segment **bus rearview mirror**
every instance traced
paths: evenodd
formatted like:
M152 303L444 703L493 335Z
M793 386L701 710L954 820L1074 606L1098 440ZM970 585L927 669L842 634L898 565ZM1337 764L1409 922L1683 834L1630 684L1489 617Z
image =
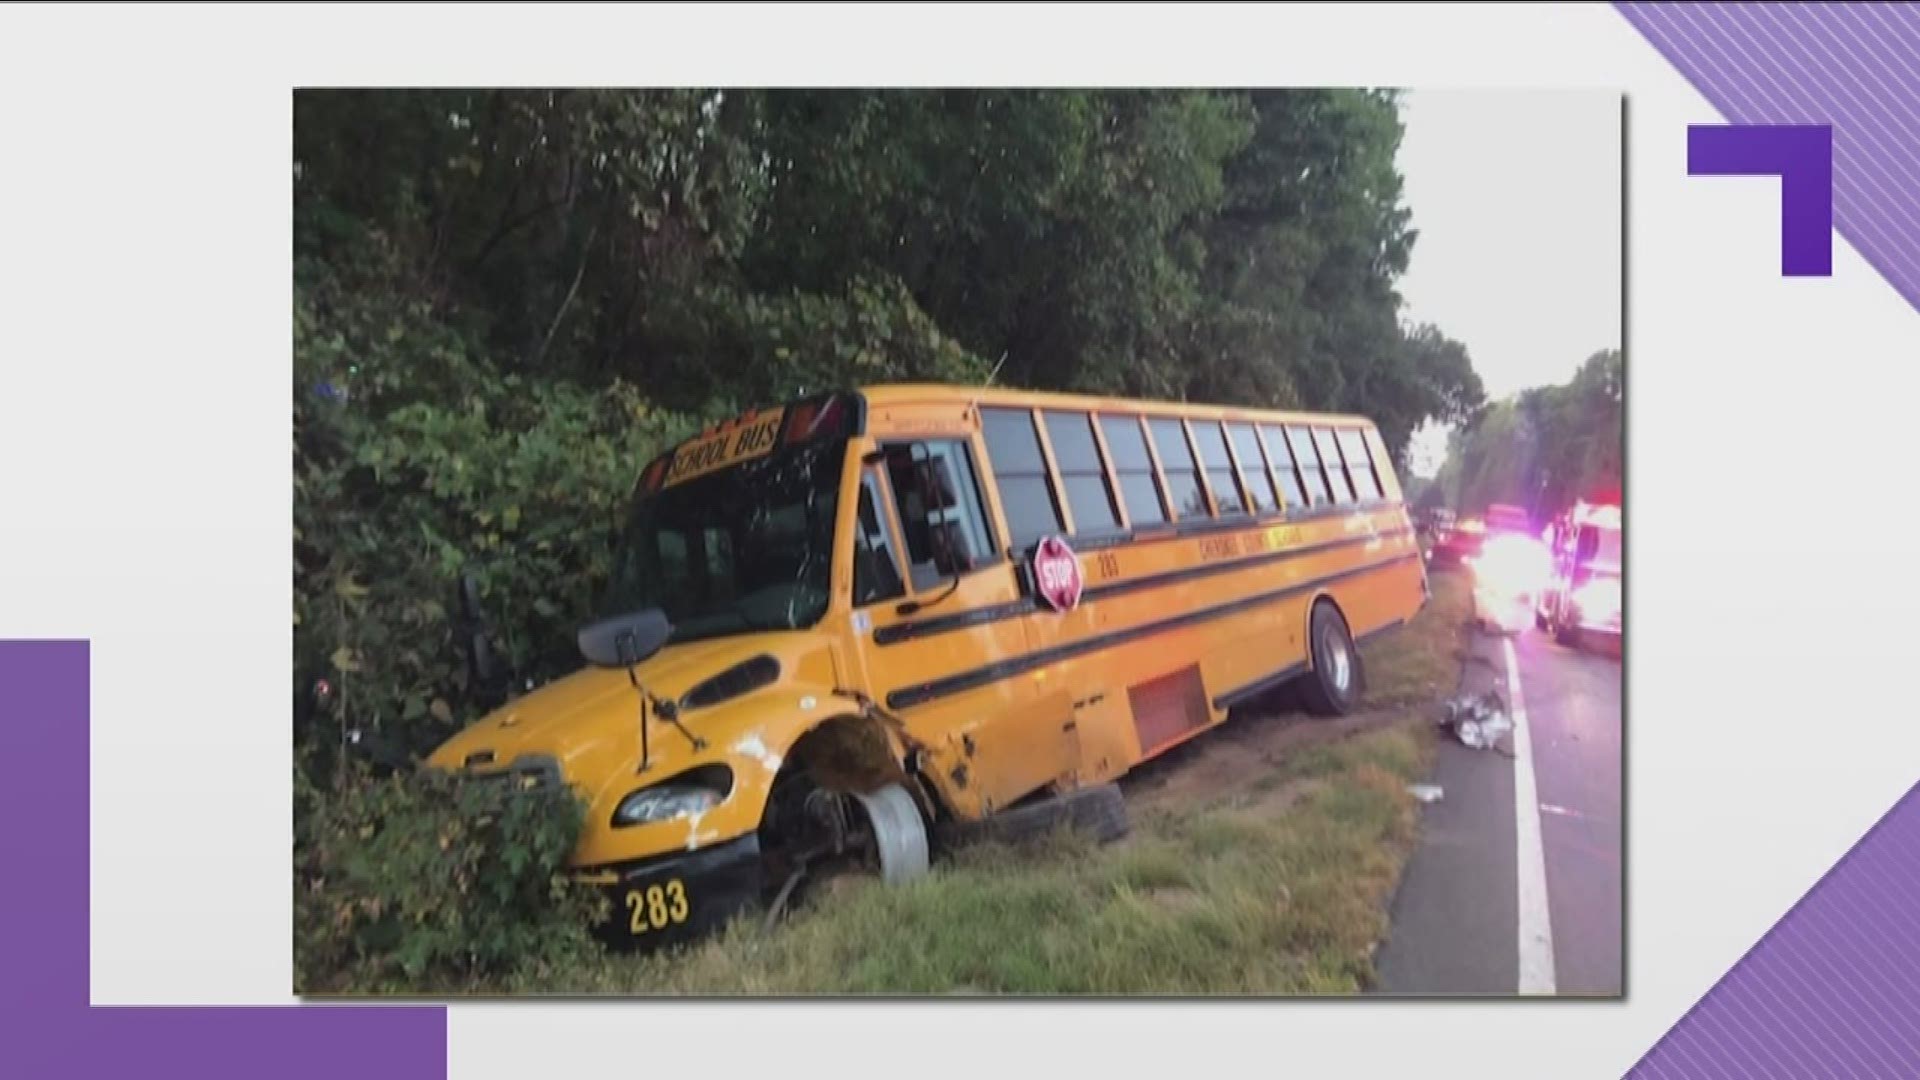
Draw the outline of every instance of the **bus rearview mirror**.
M609 668L629 668L650 657L665 645L672 632L672 627L664 612L656 607L642 611L603 619L578 631L578 646L584 658L595 666Z

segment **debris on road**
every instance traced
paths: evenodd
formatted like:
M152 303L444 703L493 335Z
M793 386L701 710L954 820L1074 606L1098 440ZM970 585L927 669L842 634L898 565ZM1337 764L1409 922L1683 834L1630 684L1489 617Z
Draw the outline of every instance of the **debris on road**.
M1466 747L1477 750L1495 748L1512 729L1513 723L1503 699L1493 690L1476 697L1462 695L1447 702L1437 724Z
M1431 803L1439 801L1443 798L1444 792L1442 786L1431 784L1412 784L1407 786L1407 791L1417 800L1423 803Z

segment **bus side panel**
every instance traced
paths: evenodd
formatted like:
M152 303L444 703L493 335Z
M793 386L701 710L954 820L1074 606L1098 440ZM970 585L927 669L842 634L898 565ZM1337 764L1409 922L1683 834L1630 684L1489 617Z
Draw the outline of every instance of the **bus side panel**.
M1305 669L1305 613L1312 597L1303 594L1267 604L1248 614L1225 619L1213 630L1204 662L1210 701L1216 701L1234 692L1270 679L1279 673ZM1253 584L1254 590L1271 586Z
M1087 555L1089 600L1065 615L1042 610L1026 617L1035 649L1071 648L1090 639L1149 629L1119 644L1086 652L1033 673L1043 681L1063 683L1076 703L1083 783L1108 777L1226 718L1221 697L1305 668L1305 614L1314 596L1324 593L1341 605L1356 636L1411 614L1419 602L1418 563L1400 557L1416 551L1411 537L1397 534L1405 515L1381 510L1372 515L1330 518L1293 525L1253 525L1238 532L1127 545ZM1127 582L1168 574L1172 584L1129 588ZM1198 672L1195 690L1175 677L1190 669ZM1204 703L1199 713L1188 701L1195 692ZM1229 562L1209 574L1208 564Z

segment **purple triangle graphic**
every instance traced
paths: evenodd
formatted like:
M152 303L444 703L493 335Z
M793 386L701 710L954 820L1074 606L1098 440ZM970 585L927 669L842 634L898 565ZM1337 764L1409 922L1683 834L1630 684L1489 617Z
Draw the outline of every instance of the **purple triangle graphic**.
M1913 920L1920 907L1920 786L1913 788L1636 1065L1628 1076L1648 1080L1734 1075L1751 1078L1823 1076L1910 1078L1920 1075L1920 929Z

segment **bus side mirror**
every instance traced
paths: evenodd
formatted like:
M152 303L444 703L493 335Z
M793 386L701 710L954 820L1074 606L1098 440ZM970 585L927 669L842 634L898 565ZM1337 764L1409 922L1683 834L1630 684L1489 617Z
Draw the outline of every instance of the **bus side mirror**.
M650 657L665 645L673 630L666 614L656 607L643 611L604 619L581 629L578 633L578 645L583 656L590 664L605 668L630 668Z

